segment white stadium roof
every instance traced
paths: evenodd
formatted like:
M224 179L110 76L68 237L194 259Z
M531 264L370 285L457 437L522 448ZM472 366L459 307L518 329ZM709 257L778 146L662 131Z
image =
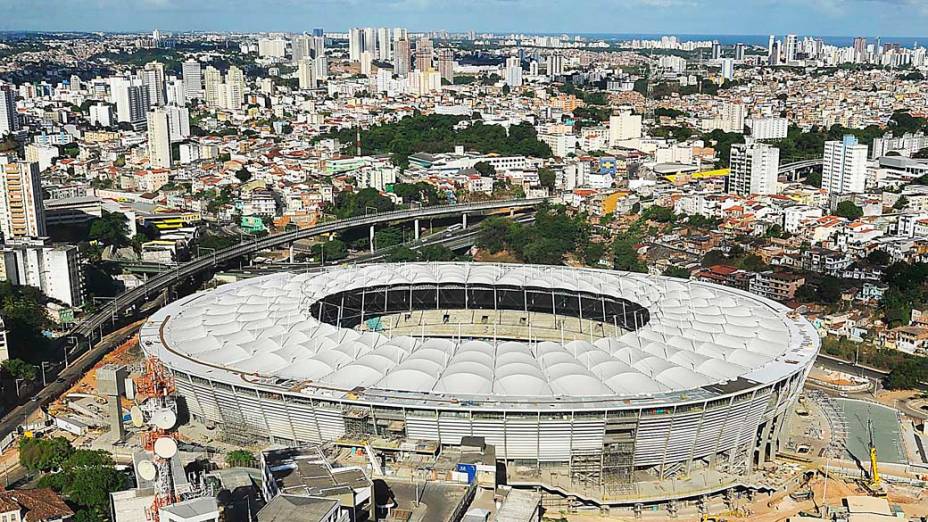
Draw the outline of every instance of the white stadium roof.
M153 316L141 334L146 351L162 357L172 368L221 380L270 378L315 384L328 390L351 390L357 387L426 396L471 396L507 400L552 401L562 397L619 400L682 392L744 378L757 383L773 382L805 365L817 353L818 343L809 337L815 334L805 319L788 317L783 305L737 290L708 284L639 274L561 267L451 263L393 265L383 264L340 268L309 274L280 273L227 285L171 303ZM581 291L623 298L646 307L651 319L645 326L619 336L562 343L400 337L336 327L311 317L310 305L326 296L348 290L380 286L439 283L500 285Z

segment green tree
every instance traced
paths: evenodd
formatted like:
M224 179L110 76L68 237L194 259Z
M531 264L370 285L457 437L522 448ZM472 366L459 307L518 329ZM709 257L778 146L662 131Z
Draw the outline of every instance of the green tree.
M474 169L484 177L494 177L496 174L496 170L494 166L488 162L484 161L480 161L474 165Z
M457 257L453 251L442 245L431 244L422 246L418 251L418 261L438 262L453 261Z
M252 175L248 169L243 166L243 167L236 171L235 176L241 184L247 183L251 178L252 180Z
M620 238L616 239L613 245L613 265L615 270L643 273L647 271L647 267L640 260L633 241L628 238Z
M721 250L715 249L706 253L701 261L701 266L706 267L723 264L727 264L729 260Z
M805 180L806 184L817 188L821 188L822 184L822 174L819 172L810 172L807 176Z
M911 158L918 159L928 159L928 148L923 148L913 154Z
M904 196L900 196L893 205L892 208L896 210L901 210L905 208L908 204L908 199Z
M93 516L105 518L109 510L110 500L110 493L123 490L128 486L128 480L125 474L115 469L113 460L109 453L102 450L85 450L81 449L72 451L68 457L61 462L61 472L43 476L38 483L40 487L50 487L62 494L72 503L91 511Z
M391 250L387 255L387 261L393 263L414 262L418 260L417 252L406 246L401 245Z
M837 206L833 214L836 216L851 220L855 220L863 216L863 209L850 200L840 201Z
M554 171L548 168L539 168L538 171L539 181L541 185L551 191L555 189L556 175Z
M226 454L225 461L229 466L236 467L251 467L255 465L256 461L255 455L246 450L234 450Z
M868 263L878 266L887 266L891 263L891 258L889 254L882 250L874 250L867 254L867 259Z
M606 252L606 244L598 242L588 242L584 247L582 255L584 263L589 266L597 266L605 256Z
M674 214L672 208L655 205L653 205L640 212L641 219L663 223L668 223L674 220Z
M479 232L476 241L476 247L494 254L506 249L510 240L512 228L512 222L502 217L493 216L488 218L481 222Z
M310 248L310 252L313 257L321 262L323 258L326 263L343 259L348 256L348 248L344 241L337 239L315 243Z
M26 469L32 471L49 471L59 468L65 460L69 458L74 451L69 441L63 437L41 438L28 437L20 439L19 446L19 462Z
M36 379L37 375L37 367L20 359L15 358L3 361L3 362L0 366L15 379L23 379L27 381L32 381Z
M688 269L681 267L672 265L667 268L663 273L664 276L666 276L684 279L688 279L691 277L691 273Z
M104 244L119 247L125 246L128 242L129 229L126 216L119 212L109 212L103 211L101 217L92 221L89 230L89 234L90 239L98 241Z
M741 260L740 265L742 269L754 272L763 272L769 268L759 255L753 254L749 254Z

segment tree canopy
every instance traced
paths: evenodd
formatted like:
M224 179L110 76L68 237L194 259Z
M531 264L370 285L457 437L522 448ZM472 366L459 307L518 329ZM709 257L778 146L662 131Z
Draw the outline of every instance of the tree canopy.
M90 239L98 241L104 244L119 247L127 245L129 237L129 229L126 216L118 212L109 212L103 211L101 217L93 220L90 225L89 234Z
M426 115L418 114L401 119L397 122L383 124L361 131L361 154L391 154L395 163L404 167L408 166L409 156L419 152L431 153L450 152L458 145L463 145L466 149L483 153L497 153L503 155L522 155L540 158L548 158L552 155L550 147L537 139L537 132L530 123L522 123L505 128L498 125L485 125L481 119L472 120L464 116L430 114ZM357 128L338 130L322 135L317 139L334 138L343 144L355 144Z
M863 216L863 209L850 200L846 200L838 203L833 215L848 219L853 221Z
M589 234L589 226L582 216L569 216L565 207L543 205L537 210L535 222L529 225L523 225L498 217L489 218L482 222L476 243L479 248L495 253L506 250L525 262L533 264L562 264L564 256L569 252L577 250L586 244Z

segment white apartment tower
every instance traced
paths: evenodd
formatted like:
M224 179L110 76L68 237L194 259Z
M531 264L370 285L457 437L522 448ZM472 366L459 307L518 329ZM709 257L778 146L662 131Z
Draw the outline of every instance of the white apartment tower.
M551 77L563 74L564 70L563 63L563 56L557 52L553 52L547 56L547 75Z
M43 204L39 165L35 163L17 161L15 157L0 156L0 231L5 241L21 238L41 237L46 235L45 213Z
M316 89L316 80L314 60L306 58L298 61L298 71L299 87L301 90Z
M859 143L856 137L852 135L847 135L840 141L825 141L823 163L822 186L829 194L864 193L866 180L868 147Z
M788 34L785 39L785 61L788 65L796 60L797 50L797 35L793 34Z
M609 143L611 147L621 141L640 138L642 134L642 116L633 114L632 110L627 107L619 109L619 112L610 116L609 127Z
M182 65L182 73L185 97L188 102L194 99L198 99L202 98L203 83L202 72L200 62L193 60L187 60Z
M743 144L732 144L731 149L730 167L731 171L727 179L729 192L744 196L755 194L769 195L777 193L777 180L779 161L779 149L766 144L754 142Z
M134 78L112 78L111 83L112 99L117 108L117 121L138 125L145 122L147 112L150 106L150 92L140 79Z
M149 62L141 72L143 84L148 91L149 100L151 105L164 106L167 102L167 96L165 86L165 73L164 64L157 62Z
M521 62L518 56L508 57L506 61L504 73L504 81L512 88L514 88L522 86L522 71Z
M385 27L377 28L377 59L381 61L388 61L392 59L392 48L391 44L392 40L391 38L390 29Z
M171 168L171 150L170 127L168 120L168 113L162 108L157 108L148 113L147 121L149 163L152 167Z

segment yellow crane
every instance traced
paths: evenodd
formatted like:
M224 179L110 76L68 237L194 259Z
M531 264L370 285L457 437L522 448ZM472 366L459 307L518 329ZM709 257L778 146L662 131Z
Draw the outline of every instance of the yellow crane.
M873 440L872 419L868 418L869 445L870 467L870 482L871 488L875 491L881 490L881 481L878 468L877 450Z

